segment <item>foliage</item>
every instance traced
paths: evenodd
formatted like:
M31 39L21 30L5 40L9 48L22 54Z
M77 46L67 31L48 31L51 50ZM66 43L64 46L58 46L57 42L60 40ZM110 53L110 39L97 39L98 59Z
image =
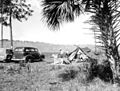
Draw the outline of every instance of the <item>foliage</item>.
M120 20L119 16L120 18L120 13L119 9L120 5L119 6L120 2L119 0L112 1L108 0L107 0L103 2L102 1L101 5L91 6L94 7L91 11L89 8L89 12L91 12L94 14L91 17L90 23L91 21L96 27L96 34L98 34L96 38L99 39L99 43L101 43L103 48L105 51L107 57L111 64L111 68L113 73L114 81L115 79L118 75L117 71L119 70L119 67L116 67L119 65L117 65L119 61L119 57L120 59L118 48L120 44L119 41L120 37L119 34L120 36L120 31L119 26L120 26L119 22Z
M61 79L63 82L65 81L68 81L76 78L77 74L78 74L79 70L77 70L73 67L68 67L64 68L64 69L60 74L59 72L58 78L62 78Z
M97 64L91 65L90 69L89 73L90 71L89 80L92 80L97 77L103 81L106 82L111 82L112 84L113 80L113 74L110 66L110 62L107 60L106 60L101 64L99 64L95 65Z
M11 48L13 48L13 41L12 26L12 18L15 19L19 20L17 21L22 21L22 19L26 19L27 21L27 17L32 15L33 10L30 9L31 4L30 6L28 3L27 5L26 0L1 0L0 3L0 7L1 13L0 11L1 15L1 21L2 25L4 25L8 26L9 24L10 30L10 36L11 44ZM1 34L3 35L2 32ZM1 31L3 31L2 29Z
M106 54L107 57L111 57L109 56L111 55L115 56L113 54L117 55L119 57L118 53L119 41L120 37L119 39L120 36L119 35L120 31L119 33L119 20L120 12L118 11L119 5L120 2L117 0L114 2L109 2L111 1L107 2L108 1L104 2L103 3L101 6L95 8L95 6L91 11L91 9L88 11L93 13L92 17L91 15L91 19L90 21L86 21L93 25L93 27L91 28L94 32L95 36L95 39L99 41L95 41L99 46L101 43L101 47L105 50ZM119 58L115 59L118 60L118 59ZM94 9L94 13L93 11Z
M41 3L44 3L42 4L43 8L43 17L46 21L47 23L50 28L55 29L59 28L60 24L64 22L64 21L69 22L74 21L74 18L78 16L79 16L82 11L82 7L80 3L75 0L45 0Z
M27 17L32 15L33 10L30 9L31 5L26 3L26 0L0 0L0 11L3 11L1 12L0 13L4 14L3 15L4 22L2 23L5 25L9 25L8 18L9 20L10 13L13 18L19 20L17 21L22 21L22 19L28 20L27 19Z

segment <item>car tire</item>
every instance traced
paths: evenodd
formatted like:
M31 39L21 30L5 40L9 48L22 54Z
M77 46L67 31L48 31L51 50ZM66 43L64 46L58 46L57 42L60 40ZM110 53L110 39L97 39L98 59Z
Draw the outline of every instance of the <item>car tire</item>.
M33 58L31 56L27 56L24 61L26 62L24 63L29 63L33 62Z
M5 62L10 62L12 58L12 56L11 55L7 55L6 60L5 58Z
M40 59L45 59L45 55L42 54L40 57L42 58Z
M40 63L42 61L44 61L45 57L45 55L40 55L40 60L39 58Z

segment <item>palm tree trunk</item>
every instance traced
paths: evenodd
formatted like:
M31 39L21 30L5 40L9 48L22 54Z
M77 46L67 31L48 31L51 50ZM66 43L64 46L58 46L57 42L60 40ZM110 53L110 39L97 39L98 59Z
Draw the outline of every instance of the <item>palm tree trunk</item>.
M110 43L109 48L110 46L109 51L109 56L110 54L109 59L109 60L111 64L111 68L113 72L113 79L115 83L116 81L116 79L119 75L119 66L118 68L119 64L118 66L119 58L120 58L118 49L117 44L116 37L115 39L114 29L110 26L109 30L110 28L110 36L111 34L110 39Z

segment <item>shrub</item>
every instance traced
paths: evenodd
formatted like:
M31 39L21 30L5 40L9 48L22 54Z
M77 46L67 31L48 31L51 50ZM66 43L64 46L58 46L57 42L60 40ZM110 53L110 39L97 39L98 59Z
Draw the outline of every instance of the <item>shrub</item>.
M73 79L77 79L79 82L80 83L86 84L87 83L92 82L95 78L99 78L105 82L113 82L113 75L112 71L110 67L110 63L106 60L102 62L104 63L100 64L99 65L96 59L91 59L89 60L87 61L89 62L85 62L77 63L77 65L71 65L67 66L62 69L61 68L59 72L58 70L58 79L59 77L62 81L63 82L73 80Z
M88 62L81 62L83 63L78 63L75 65L70 65L63 68L62 70L58 71L58 78L60 78L63 82L65 81L74 80L72 79L78 78L79 82L84 83L82 82L86 81L86 83L89 76L89 68L90 70L89 66L90 68L90 63Z
M97 77L98 77L102 80L106 82L113 82L113 75L112 70L111 70L109 61L105 60L104 60L102 64L97 64L91 65L90 70L89 69L90 74L89 77L90 75L89 79L92 80Z
M78 70L75 70L72 66L70 67L65 67L60 73L59 75L58 73L58 78L62 78L61 79L63 82L65 81L68 81L75 78L78 73Z

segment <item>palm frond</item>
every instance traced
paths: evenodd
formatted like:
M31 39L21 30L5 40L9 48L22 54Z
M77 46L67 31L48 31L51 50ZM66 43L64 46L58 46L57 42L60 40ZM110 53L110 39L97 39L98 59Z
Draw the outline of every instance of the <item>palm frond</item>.
M81 3L80 5L79 0L77 1L79 2L75 2L75 0L45 0L41 3L44 3L42 4L43 8L43 12L42 10L43 14L43 20L44 18L50 28L54 29L54 30L59 28L60 24L64 22L64 21L69 22L70 22L74 21L75 17L79 16L81 14L82 10L83 9Z

